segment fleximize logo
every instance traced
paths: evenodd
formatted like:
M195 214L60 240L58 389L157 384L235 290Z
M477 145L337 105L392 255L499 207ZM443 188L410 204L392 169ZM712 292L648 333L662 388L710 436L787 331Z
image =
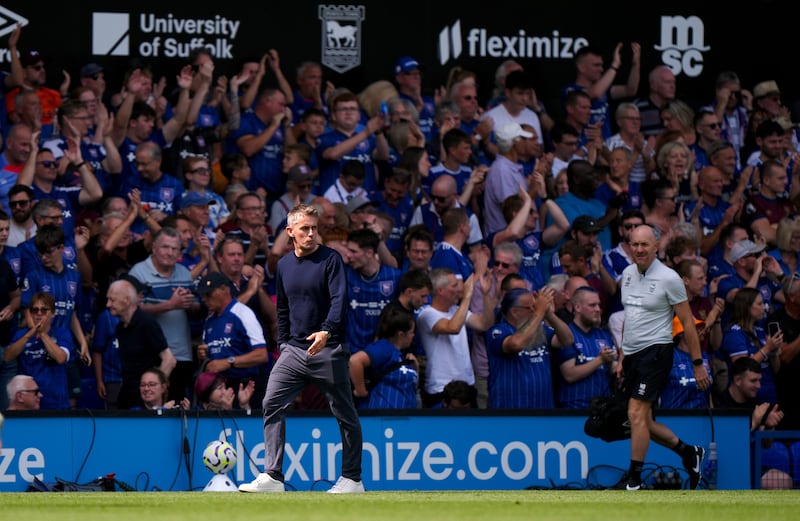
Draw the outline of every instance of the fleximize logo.
M491 34L487 28L473 27L465 31L466 38L462 35L462 24L459 18L451 26L446 26L439 32L438 41L438 58L441 66L453 59L458 59L464 51L464 41L466 40L466 53L468 57L515 58L537 58L572 59L576 51L589 44L587 37L562 36L558 30L553 30L549 36L529 36L525 29L519 29L516 34L504 35Z

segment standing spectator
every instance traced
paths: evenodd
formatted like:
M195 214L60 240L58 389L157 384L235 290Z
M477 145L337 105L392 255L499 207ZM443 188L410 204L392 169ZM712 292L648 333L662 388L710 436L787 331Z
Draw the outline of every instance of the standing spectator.
M247 185L249 189L256 191L271 203L279 198L285 188L285 179L282 173L281 156L284 144L290 144L295 142L294 134L290 131L291 111L287 106L286 97L280 90L268 88L260 93L253 109L242 114L239 128L228 137L228 153L240 152L247 157L251 168L251 176Z
M32 132L30 127L24 124L18 124L13 126L8 130L8 134L4 141L5 148L0 156L0 203L3 209L9 209L8 203L10 190L16 185L17 177L26 163L31 152L32 144Z
M37 228L32 215L34 204L34 192L30 187L23 185L15 185L8 191L8 207L10 210L11 216L9 236L7 245L13 247L18 246L35 235Z
M67 237L71 239L75 231L75 219L82 207L93 204L101 199L103 195L103 191L94 174L92 168L84 159L76 141L72 139L69 146L64 152L66 161L72 169L80 173L81 185L77 186L63 186L57 182L58 178L58 164L52 151L48 149L39 149L35 142L35 133L32 139L31 153L17 180L17 184L29 186L34 190L34 200L52 199L57 201L63 209L64 218L62 226Z
M112 187L112 176L118 175L122 169L122 162L118 150L111 137L112 122L106 117L94 131L98 134L92 135L92 118L86 105L78 99L67 99L59 108L57 113L59 133L53 136L42 145L42 149L49 149L58 163L57 170L63 177L59 180L59 184L75 185L84 183L84 177L78 165L71 162L71 158L67 157L68 149L76 143L80 153L79 160L87 164L103 191L110 191Z
M228 279L219 272L211 272L199 281L197 291L209 312L204 324L202 343L198 348L198 358L201 362L208 360L203 369L223 375L233 388L238 388L240 384L248 384L247 380L256 381L255 396L258 402L264 395L268 357L263 330L252 309L232 297Z
M703 391L709 387L709 380L702 358L697 334L683 283L677 273L663 265L657 258L658 246L654 230L648 226L638 226L632 233L631 246L634 253L634 263L623 271L621 288L626 327L623 334L622 348L624 355L622 370L624 376L623 391L628 397L628 415L631 426L631 458L626 490L639 490L641 486L641 475L650 439L672 450L681 457L689 476L689 489L696 489L700 480L701 464L706 451L700 446L687 445L666 426L654 420L653 407L664 387L672 364L673 350L671 322L674 314L678 316L684 328L697 384Z
M572 335L566 325L556 317L552 311L553 291L549 288L544 288L536 295L524 289L512 289L504 295L499 314L500 321L486 333L487 349L489 357L489 408L554 408L553 385L549 352L549 344L554 334L552 329L544 325L545 316L556 329L565 346L573 342Z
M338 253L317 242L318 213L314 207L299 204L287 216L287 232L292 239L294 249L279 260L277 278L280 356L271 372L264 401L264 470L252 482L239 485L242 492L285 492L282 468L285 442L285 411L308 381L315 383L328 398L331 411L339 422L342 440L342 475L329 493L359 493L364 491L361 475L362 434L360 422L353 401L348 365L349 352L344 342L347 300L346 277L343 263Z
M65 237L63 229L57 225L51 224L41 227L34 240L37 253L41 262L41 269L26 269L22 287L22 306L27 309L24 316L28 324L33 324L33 317L29 314L34 298L38 292L46 292L54 297L54 307L53 327L72 332L79 348L70 353L74 363L79 358L87 364L89 360L88 345L76 313L76 304L80 282L80 276L75 268L64 262Z
M166 227L161 229L155 236L151 255L145 260L138 263L132 267L129 273L147 288L140 308L146 313L153 316L160 327L176 363L175 367L166 372L170 377L170 390L173 399L180 400L189 394L195 369L192 348L188 311L198 312L200 306L192 291L194 282L188 269L178 263L181 252L181 239L177 231L173 228Z
M701 168L698 173L697 189L700 195L700 199L687 204L684 209L685 218L696 222L701 240L700 253L707 256L719 243L720 235L725 226L735 221L742 207L741 200L733 204L729 203L722 198L723 184L723 174L718 168L711 166Z
M310 204L314 197L311 191L313 184L314 177L312 172L308 165L304 163L302 164L295 164L290 167L287 172L286 190L284 194L272 204L269 214L269 228L275 232L283 229L286 217L291 209L298 204ZM288 146L284 156L285 159L289 155ZM294 145L297 147L302 147L302 145ZM299 154L294 151L294 155Z
M344 92L334 97L331 101L330 129L319 138L318 154L321 159L320 166L318 194L325 194L336 182L344 172L345 166L349 161L357 161L363 165L364 175L363 187L368 193L376 190L379 185L374 161L389 159L388 144L385 136L380 132L383 128L383 118L379 113L362 125L360 121L360 109L357 96L350 92Z
M574 313L574 317L569 326L575 341L569 344L562 344L558 338L553 340L554 347L559 346L563 348L555 354L559 370L558 403L561 408L588 408L594 396L609 396L613 387L617 385L614 367L618 361L618 350L613 337L607 330L600 328L602 317L602 305L599 293L590 287L581 287L574 292L571 299Z
M326 99L333 90L333 84L327 82L323 92L323 73L321 64L313 61L304 61L297 67L296 80L297 87L287 99L293 115L293 123L296 125L301 122L306 111L312 108L323 112L327 110ZM270 59L271 67L276 60ZM280 72L278 68L276 75Z
M186 192L196 192L215 202L210 204L209 209L209 219L207 224L209 228L215 229L228 218L230 212L224 199L210 188L212 171L208 159L202 156L192 156L186 158L183 162L182 172L186 181Z
M249 191L240 195L236 200L234 213L235 219L227 221L218 229L224 233L238 236L245 247L245 263L253 266L257 265L264 266L267 259L269 231L266 225L265 201L257 192Z
M756 237L760 237L770 245L775 245L777 228L780 220L795 213L795 204L786 197L788 178L785 165L779 160L770 159L761 164L760 169L761 182L757 191L749 195L745 204L742 219L743 223Z
M31 299L29 309L32 326L19 329L4 354L4 361L18 360L18 373L32 376L39 384L41 395L41 408L49 410L62 410L70 408L70 397L66 363L74 351L72 338L69 329L59 326L54 322L55 314L55 301L52 295L42 292L36 292Z
M683 329L679 319L674 317L672 333L675 345L673 363L665 386L660 398L659 407L665 409L707 409L710 405L708 388L702 389L697 385ZM708 352L702 352L703 366L710 381L712 381L712 376ZM703 324L702 320L694 319L697 327Z
M505 99L498 105L484 113L481 120L492 119L494 131L504 127L510 123L527 124L534 128L539 144L543 143L542 136L542 127L539 115L528 107L534 87L533 78L527 73L521 70L516 70L511 72L506 76L504 85Z
M731 366L738 358L745 357L752 358L761 364L763 380L758 395L759 402L777 403L778 399L776 376L781 369L780 351L783 340L783 330L768 333L759 324L765 315L765 303L761 293L753 288L746 287L739 290L731 304L730 320L724 334L720 352L720 356L727 362L729 375L731 371Z
M604 141L611 136L611 117L609 105L609 101L624 98L631 98L636 95L639 87L641 46L636 42L631 43L632 58L626 85L614 84L621 62L621 55L622 43L618 43L614 49L611 64L604 72L602 54L600 50L590 45L583 47L576 52L574 60L576 75L574 82L562 88L562 99L565 99L568 92L574 90L584 90L589 94L592 104L592 112L591 123L601 122L602 137Z
M360 399L359 408L368 409L413 409L417 407L417 391L418 369L416 357L413 353L405 353L413 343L415 328L414 314L405 310L396 308L386 313L382 313L377 330L377 340L361 351L352 355L350 359L350 374L354 389L353 393L355 397ZM368 373L371 381L365 381Z
M618 148L625 148L631 152L632 164L630 172L630 183L639 185L648 178L648 174L656 169L655 156L655 136L645 137L642 132L642 117L636 104L629 102L624 102L619 104L615 112L615 120L619 128L619 132L606 139L604 143L604 150L605 154Z
M351 353L359 352L374 341L378 327L380 311L397 295L401 273L399 270L381 263L378 254L380 239L376 233L368 229L352 230L348 235L346 244L347 254L345 258L348 297L347 328L346 341Z
M656 136L665 129L661 117L661 110L664 105L676 97L676 79L674 74L667 65L658 65L651 70L648 76L649 90L647 98L637 98L634 102L638 107L642 119L641 130L645 137Z
M19 287L17 277L12 267L6 259L0 257L0 410L5 409L8 405L6 398L2 391L13 376L17 374L17 364L13 362L5 362L2 355L12 338L18 317L17 312L20 306L21 296L21 291Z
M690 147L694 156L694 169L699 172L702 168L710 165L710 151L713 144L721 139L721 124L717 115L713 111L702 109L695 113L694 120L694 125L696 136L696 141Z
M120 319L112 315L110 309L106 308L99 313L95 315L95 323L91 341L92 365L94 372L98 397L102 400L107 410L114 410L119 409L118 399L122 381L122 370L119 352L119 344L116 334L116 329Z
M120 194L128 194L134 189L138 189L140 193L141 204L147 209L145 217L135 221L131 228L134 233L141 233L153 223L146 222L152 220L158 222L178 211L178 205L181 195L184 191L183 183L175 177L163 171L161 167L163 158L162 149L159 145L151 141L146 141L135 147L135 163L137 171L124 178Z
M510 123L494 130L498 148L498 154L491 166L486 176L486 189L484 195L484 212L486 233L492 233L504 228L508 225L502 214L502 204L506 197L517 193L520 185L527 186L521 163L530 159L526 152L526 140L536 138L536 134L531 131L526 131L518 123Z
M417 111L419 128L425 138L425 143L431 143L434 133L434 120L435 108L442 96L442 91L437 91L436 99L422 94L422 72L423 66L415 58L408 56L400 57L395 63L393 70L394 78L397 85L400 98L411 102Z
M25 91L35 92L38 97L41 105L41 128L35 128L41 132L42 139L47 139L53 134L56 112L62 101L62 96L66 95L69 84L68 80L60 85L63 92L54 90L46 87L46 60L43 54L35 50L30 50L21 54L19 61L23 68L22 84L6 93L5 99L8 116L10 120L15 121L18 116L15 112L15 99L18 93Z
M112 315L120 319L116 329L122 373L122 381L118 401L120 409L129 409L140 404L141 399L138 388L142 374L151 367L158 367L167 377L175 366L175 359L168 345L161 328L154 318L139 308L139 294L131 282L124 280L118 280L111 284L108 291L108 307Z
M767 318L768 323L777 322L783 334L783 343L780 356L781 368L777 375L777 387L779 400L785 413L782 429L791 430L800 430L800 393L798 393L798 387L800 380L800 335L800 275L794 273L783 279L783 290L786 300L785 305Z
M715 98L711 104L703 108L713 111L721 122L721 136L724 141L731 144L734 151L734 163L738 169L742 164L741 150L744 144L746 130L748 126L749 113L753 107L753 96L751 92L742 88L739 76L733 71L723 71L718 74L715 83Z
M157 125L157 114L154 108L144 101L152 95L152 73L138 67L127 74L124 90L124 98L115 113L111 136L118 149L122 164L122 171L119 177L120 182L139 177L140 167L151 165L157 158L160 168L161 156L160 151L170 146L181 133L189 113L190 97L189 91L192 81L191 66L187 65L181 71L177 78L180 91L179 100L175 107L173 117L161 125ZM141 157L138 152L138 146L146 142L153 142L159 150L158 157ZM118 189L120 194L126 194L130 191L124 187ZM143 201L148 201L148 197L143 197ZM174 196L181 195L179 190Z
M403 169L396 168L385 178L383 190L375 194L373 198L377 204L376 209L391 216L394 222L391 233L385 242L387 248L398 260L402 259L403 239L409 227L414 212L415 206L410 194L411 178L411 173Z
M450 176L441 176L433 183L430 195L431 203L418 206L415 210L411 222L411 226L423 224L433 232L436 246L443 241L445 235L443 218L446 212L451 209L460 209L467 214L469 225L468 236L465 242L468 246L472 246L481 242L483 236L478 218L474 213L459 202L455 179Z
M408 271L414 269L420 270L426 273L430 273L430 262L432 258L435 244L433 235L429 229L423 224L418 224L409 228L403 240L405 257L402 267L402 271Z
M482 314L468 311L474 288L475 277L471 276L462 283L450 268L440 268L432 270L431 277L433 292L431 303L420 310L417 319L417 328L427 361L425 380L425 387L422 392L423 404L427 409L441 403L443 390L446 384L455 379L462 380L474 387L475 377L469 354L467 335L467 327L480 331L486 331L491 325L497 300L491 292L491 279L488 273L480 278L480 291L484 294Z
M489 155L494 156L497 152L487 152L493 145L490 138L493 125L493 121L487 119L482 121L480 117L482 112L478 98L476 84L465 80L461 80L450 87L449 95L460 111L460 129L470 136L470 141L472 160L475 164L490 164Z

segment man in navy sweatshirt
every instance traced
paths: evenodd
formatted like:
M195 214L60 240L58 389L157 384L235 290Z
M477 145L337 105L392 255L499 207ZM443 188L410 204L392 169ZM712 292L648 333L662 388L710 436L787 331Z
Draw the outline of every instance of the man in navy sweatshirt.
M251 482L238 486L241 492L283 492L285 488L282 469L285 439L285 410L306 384L312 382L326 395L339 424L342 438L342 475L328 493L364 493L361 472L362 430L353 400L349 374L349 350L343 342L345 336L347 296L346 278L343 260L337 252L319 243L317 237L319 216L315 207L299 204L287 214L287 233L292 240L294 249L278 260L276 280L277 296L279 357L270 374L263 406L265 447L264 470Z

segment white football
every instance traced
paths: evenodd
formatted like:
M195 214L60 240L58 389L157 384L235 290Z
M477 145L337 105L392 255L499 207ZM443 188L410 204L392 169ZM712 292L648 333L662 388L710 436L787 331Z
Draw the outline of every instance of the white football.
M237 455L235 450L231 444L226 441L218 440L214 440L208 444L203 453L203 462L208 469L216 474L224 474L230 472L236 464L237 460Z

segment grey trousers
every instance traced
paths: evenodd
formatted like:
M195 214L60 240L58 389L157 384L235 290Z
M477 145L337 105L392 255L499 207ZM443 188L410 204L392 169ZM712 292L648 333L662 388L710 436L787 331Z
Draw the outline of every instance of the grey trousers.
M313 357L308 355L307 350L283 343L280 347L280 356L270 372L263 404L265 449L264 460L264 472L281 482L285 480L282 472L285 440L286 410L307 383L314 383L327 398L331 411L338 421L342 442L342 476L357 481L361 481L362 441L362 432L359 418L353 400L349 372L349 355L341 345L327 347Z

